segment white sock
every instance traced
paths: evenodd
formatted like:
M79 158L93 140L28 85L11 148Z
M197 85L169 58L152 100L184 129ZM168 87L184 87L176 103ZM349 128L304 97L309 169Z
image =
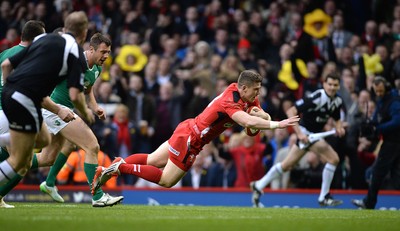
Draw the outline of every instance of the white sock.
M336 166L329 163L326 163L326 164L323 170L322 177L322 182L320 194L318 200L320 201L324 200L326 194L328 194L330 190L331 183L333 179L336 168Z
M4 147L10 144L10 133L3 133L5 134L1 134L0 137L0 147Z
M0 186L1 186L5 184L10 180L17 174L11 166L7 161L6 159L5 161L1 162L0 165Z
M272 180L276 179L278 177L283 173L283 169L282 168L281 163L278 163L272 167L260 180L256 181L255 186L255 187L261 191L269 184L270 184Z

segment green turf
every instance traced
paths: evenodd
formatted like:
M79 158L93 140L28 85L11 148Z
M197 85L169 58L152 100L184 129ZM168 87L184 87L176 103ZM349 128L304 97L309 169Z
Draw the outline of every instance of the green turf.
M155 206L119 205L109 208L93 208L88 204L27 203L12 203L17 207L13 209L0 209L0 229L6 231L45 230L60 231L75 231L82 230L91 231L104 230L115 231L128 230L132 231L137 230L152 230L163 231L174 230L231 231L238 230L243 231L264 230L327 230L340 231L349 230L353 231L382 230L399 230L400 224L400 211L391 211L336 209L296 209L274 208L218 207L183 206Z

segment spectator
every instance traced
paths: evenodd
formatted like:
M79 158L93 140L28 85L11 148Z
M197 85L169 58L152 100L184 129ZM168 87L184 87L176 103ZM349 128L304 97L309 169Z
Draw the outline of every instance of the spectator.
M382 185L383 180L390 170L394 181L394 185L396 189L400 188L399 174L400 148L400 137L399 133L400 123L400 104L399 95L391 93L390 84L382 77L379 76L374 78L373 89L377 98L376 100L377 104L376 110L373 116L372 123L363 129L362 136L374 140L378 134L382 136L383 143L379 151L378 158L373 168L372 173L371 183L370 183L367 196L360 200L352 200L352 203L357 207L364 209L375 209L377 201L378 193Z
M0 52L4 51L5 50L15 46L19 44L20 40L20 38L16 29L12 28L11 28L7 30L6 37L0 41Z
M243 131L237 134L239 137L238 145L237 146L230 144L229 152L232 157L233 158L236 170L236 179L233 187L245 187L247 188L251 181L259 179L264 175L265 171L263 164L263 159L266 155L270 155L270 150L267 149L265 144L259 141L259 137L255 137L249 136Z
M135 128L132 122L129 121L129 108L123 104L119 104L116 108L113 118L113 121L111 126L115 131L116 136L118 153L114 154L115 156L125 158L135 151L136 141L137 143L136 134L139 132ZM119 179L121 184L129 185L133 185L136 180L135 176L128 175Z
M215 33L215 37L211 43L211 49L213 53L218 55L223 59L228 56L228 55L233 53L233 49L229 44L229 35L227 30L223 28L217 28Z
M154 150L172 135L174 129L178 124L181 120L181 108L180 99L174 95L174 87L171 82L166 82L160 85L160 89L159 96L156 101L156 116L154 128L155 132L152 138L152 150Z
M350 40L353 35L352 33L344 28L344 22L343 15L339 14L337 14L333 16L333 22L332 26L333 26L332 38L333 46L334 44L336 49L338 48L340 49L345 47L349 44Z
M250 51L250 43L249 41L245 39L241 39L238 44L237 49L238 57L240 62L243 66L245 69L258 70L258 66L256 61L255 60L254 54L251 54Z
M373 20L368 20L365 24L364 33L363 33L361 38L363 43L367 44L370 50L374 50L375 46L377 45L378 33L378 28L377 23Z
M135 127L136 132L135 137L135 141L136 145L133 148L132 153L146 153L151 152L151 143L150 145L151 138L154 134L155 130L154 129L156 115L155 117L155 102L153 98L149 95L143 92L143 82L140 76L132 75L129 81L129 89L128 96L126 104L130 110L129 111L129 121L131 121Z

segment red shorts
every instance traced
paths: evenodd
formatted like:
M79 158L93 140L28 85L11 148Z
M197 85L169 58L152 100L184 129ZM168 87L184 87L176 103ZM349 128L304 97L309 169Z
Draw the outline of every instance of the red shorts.
M196 134L196 133L192 132L190 120L186 120L179 124L171 137L168 141L169 145L169 159L176 165L181 169L186 172L190 169L200 151L201 151L204 144Z

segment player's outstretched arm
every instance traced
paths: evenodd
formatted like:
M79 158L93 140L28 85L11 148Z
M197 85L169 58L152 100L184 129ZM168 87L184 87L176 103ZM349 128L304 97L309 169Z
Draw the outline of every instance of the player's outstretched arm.
M280 121L276 121L266 120L262 118L255 116L253 116L243 111L237 111L232 115L232 119L237 123L242 126L247 128L264 130L269 129L284 128L297 125L300 119L298 115L290 117L287 119Z

